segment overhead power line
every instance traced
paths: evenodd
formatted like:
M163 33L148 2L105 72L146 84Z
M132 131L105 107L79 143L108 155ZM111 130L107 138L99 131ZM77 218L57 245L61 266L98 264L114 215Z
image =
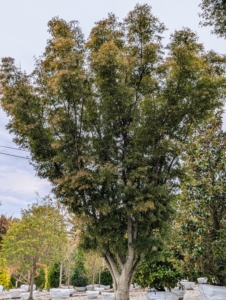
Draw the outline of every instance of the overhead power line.
M21 149L11 147L0 145L0 147L11 149L21 151L29 152L29 151Z
M4 153L0 152L1 155L4 155L16 157L25 159L29 159L29 157L25 157L11 154Z

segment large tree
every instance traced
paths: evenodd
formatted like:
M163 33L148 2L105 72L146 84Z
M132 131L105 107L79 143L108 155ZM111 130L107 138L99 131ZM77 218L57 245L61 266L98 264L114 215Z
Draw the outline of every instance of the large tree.
M165 27L151 12L149 5L137 5L120 24L114 14L109 14L108 18L97 22L90 35L88 42L84 44L82 32L75 21L68 23L58 18L54 18L48 23L50 35L44 54L38 60L34 71L30 76L22 72L14 63L12 58L3 58L0 73L1 87L1 103L3 108L11 118L7 128L16 136L14 140L19 146L30 151L32 162L39 176L49 179L58 198L69 207L77 215L81 229L81 240L87 248L100 250L113 277L117 300L129 300L129 288L134 272L145 252L150 252L156 242L155 238L170 218L173 211L172 201L175 195L180 175L180 155L192 125L194 126L207 116L215 108L222 105L224 94L224 59L213 53L205 53L202 45L198 43L196 35L187 28L172 34L170 43L165 50L161 42Z

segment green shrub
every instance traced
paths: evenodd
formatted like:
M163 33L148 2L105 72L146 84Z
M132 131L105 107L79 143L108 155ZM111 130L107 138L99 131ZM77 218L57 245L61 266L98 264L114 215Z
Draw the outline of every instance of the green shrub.
M75 256L75 267L73 271L72 270L71 283L74 286L86 286L89 282L88 278L87 277L87 272L84 265L85 263L85 257L83 252L79 247L76 251Z
M100 284L104 285L108 285L112 286L113 282L113 281L110 271L106 268L101 272L100 283ZM96 282L99 282L99 274L97 274L96 278Z
M10 284L10 277L8 273L6 272L0 271L0 285L1 285L5 288L3 289L8 289Z
M42 289L45 287L45 272L44 268L41 268L39 275L36 277L34 283L36 284L37 288Z
M88 278L84 276L81 276L78 271L79 270L75 270L74 273L71 278L71 283L73 286L82 287L87 285L88 283Z
M60 287L59 286L60 270L60 264L58 263L54 263L56 264L53 264L49 271L48 278L49 287L54 288Z
M133 281L137 283L142 286L141 287L145 288L146 287L150 287L154 288L158 290L164 290L164 287L172 288L175 287L178 282L183 278L183 274L181 270L176 268L175 267L172 262L173 258L173 253L169 250L164 250L151 256L152 257L147 256L143 259L141 263L137 269L134 276Z
M0 259L0 285L1 285L5 288L3 289L8 289L10 284L10 276L9 276L7 268L4 260L2 259Z

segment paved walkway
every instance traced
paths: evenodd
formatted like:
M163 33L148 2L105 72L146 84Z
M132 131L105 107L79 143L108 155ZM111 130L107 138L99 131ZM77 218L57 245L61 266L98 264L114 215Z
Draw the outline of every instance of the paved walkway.
M184 300L202 300L202 299L197 286L195 286L194 290L187 290L185 295ZM130 294L130 299L133 300L146 300L146 298L145 296L147 292L146 291L136 290L134 289ZM87 298L86 294L77 292L73 294L73 297L71 297L67 300L86 300ZM36 300L50 300L50 294L47 292L39 292L37 295L37 296ZM0 300L8 300L10 299L10 295L9 293L5 293L7 294L0 295ZM101 300L101 296L100 295L98 300Z

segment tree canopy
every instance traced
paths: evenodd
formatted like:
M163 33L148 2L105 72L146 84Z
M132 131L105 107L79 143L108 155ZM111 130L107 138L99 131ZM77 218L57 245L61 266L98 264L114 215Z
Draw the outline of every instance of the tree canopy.
M12 216L8 217L6 215L2 214L1 216L0 214L0 250L1 248L1 244L3 236L4 236L9 228L12 221L13 221L13 217Z
M210 119L207 124L201 124L192 139L185 165L187 169L187 180L182 183L182 194L181 211L180 242L178 238L178 248L181 247L184 257L184 268L194 276L213 276L219 284L225 285L225 267L226 263L225 248L225 237L226 191L225 187L226 177L226 134L222 129L222 120L221 116L222 112L218 112L217 116Z
M14 140L19 146L30 151L31 161L40 177L48 178L57 197L77 215L81 229L81 239L86 248L99 250L103 255L114 280L117 300L127 300L130 283L134 272L145 252L150 252L165 225L174 211L172 202L176 195L178 182L181 174L181 152L192 129L223 103L225 83L225 58L213 52L206 53L193 32L187 28L173 33L169 44L165 49L161 43L165 26L153 15L149 5L137 5L120 23L114 14L109 14L107 18L96 23L86 44L77 22L68 22L55 17L48 23L50 35L45 51L36 62L36 67L33 73L28 75L15 65L13 58L3 58L0 72L1 94L1 103L3 108L11 118L7 128L16 136Z
M204 20L199 23L204 26L213 26L213 28L212 32L216 34L220 37L226 37L226 1L224 0L202 0L200 6L203 12L199 14L203 19Z
M34 279L39 273L39 270L44 266L48 266L61 255L61 244L67 243L67 233L66 233L64 221L58 210L52 202L52 201L47 200L41 203L39 202L33 204L27 209L22 209L22 219L19 221L12 224L12 225L3 238L1 255L6 261L7 266L10 268L14 277L21 282L26 283L33 287ZM30 298L32 298L32 288L30 290Z

